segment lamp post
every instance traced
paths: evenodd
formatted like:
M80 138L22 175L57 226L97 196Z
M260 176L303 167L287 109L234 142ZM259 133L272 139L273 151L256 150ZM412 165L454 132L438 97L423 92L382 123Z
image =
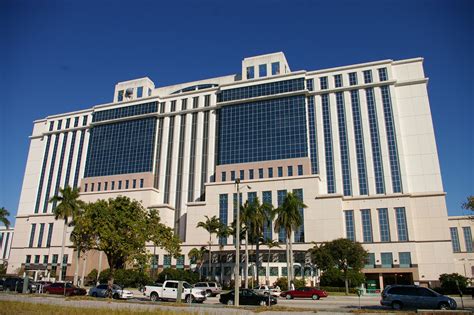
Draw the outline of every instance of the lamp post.
M235 180L237 191L237 202L238 204L236 216L236 243L235 241L236 247L236 252L235 256L236 260L235 262L234 279L234 305L239 307L239 298L240 276L240 209L241 205L240 198L240 178Z

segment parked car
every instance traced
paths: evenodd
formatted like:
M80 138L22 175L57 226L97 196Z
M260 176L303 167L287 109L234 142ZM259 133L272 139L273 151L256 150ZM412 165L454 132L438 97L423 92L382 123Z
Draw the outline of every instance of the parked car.
M280 296L281 292L280 288L277 285L276 287L272 286L265 285L262 285L255 287L254 290L257 294L269 295L270 294L273 296Z
M392 307L393 309L398 310L405 308L430 309L455 310L457 307L456 301L449 297L440 294L430 289L413 285L392 285L386 287L381 294L381 305Z
M3 285L5 280L3 279L4 278L0 279L0 291L3 291Z
M164 284L158 283L158 285L145 286L144 292L143 292L145 296L149 297L151 301L164 300L173 301L177 300L179 281L175 280L168 280L163 283ZM188 282L183 281L183 288L182 297L187 303L194 302L203 303L206 299L206 292L200 289L193 288Z
M85 289L77 287L71 284L72 283L56 282L58 283L53 283L49 285L46 285L43 289L44 293L49 294L56 294L63 295L65 291L66 296L79 295L86 295L87 291ZM65 290L65 286L66 284L66 288Z
M280 294L281 297L285 297L286 299L301 298L311 298L314 300L318 300L323 297L327 297L328 295L324 290L320 290L316 288L312 287L301 287L294 290L285 291Z
M112 298L117 299L126 299L133 298L133 294L130 290L125 290L120 286L116 284L113 284L112 289ZM93 297L107 297L107 294L108 284L101 284L91 288L89 291L89 295Z
M207 296L216 296L221 293L222 290L221 285L215 282L199 282L194 285L194 288L203 290L204 291L205 291Z
M272 296L266 296L258 294L254 291L250 289L240 289L239 294L239 305L262 305L260 306L268 305L266 306L277 304L277 299ZM224 294L220 294L220 300L219 298L220 303L230 305L234 305L234 301L235 297L234 294L234 290Z
M23 290L24 279L20 277L7 277L4 282L3 285L3 290L7 292L12 291L17 292L22 294ZM27 293L32 293L36 292L37 286L35 282L30 278L29 278L27 290L26 294Z

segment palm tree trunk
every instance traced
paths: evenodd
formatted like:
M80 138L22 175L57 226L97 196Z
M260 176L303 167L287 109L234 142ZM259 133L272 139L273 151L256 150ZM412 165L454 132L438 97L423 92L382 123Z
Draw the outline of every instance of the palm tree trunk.
M212 235L210 232L209 245L209 250L208 267L208 279L211 280L211 266L212 254L211 239Z
M249 254L248 249L248 232L246 229L245 236L245 269L244 273L245 279L245 288L248 288L248 265L249 261L248 254Z
M60 259L60 266L59 277L59 281L63 281L62 276L63 264L65 247L65 243L67 228L67 224L65 219L64 224L64 226L62 242L61 248Z
M78 284L78 279L79 265L80 255L80 251L77 247L76 250L76 264L75 268L73 284L76 285Z
M87 254L84 254L83 259L83 265L81 279L81 286L84 286L84 282L85 274L87 259Z
M290 280L291 282L290 276L291 278L290 269L290 265L289 250L288 237L286 237L286 245L285 243L286 248L286 252L287 268L287 280L288 290L292 290L290 288Z
M289 244L290 264L291 280L293 284L294 281L294 276L293 255L292 244L291 235L290 233L289 240Z
M259 242L257 238L256 247L256 257L255 262L257 271L256 272L256 284L258 287L259 283L259 252L260 254Z
M267 266L267 270L266 275L268 274L268 276L266 276L266 284L269 285L270 285L269 276L270 278L270 263L271 249L269 245L268 250Z

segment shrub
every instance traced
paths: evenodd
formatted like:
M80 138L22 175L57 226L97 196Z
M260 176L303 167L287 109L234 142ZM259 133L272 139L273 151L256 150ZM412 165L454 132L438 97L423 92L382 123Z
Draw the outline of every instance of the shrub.
M91 285L95 284L97 280L98 270L96 269L94 269L87 275L86 280L86 284Z
M328 292L340 292L345 293L345 287L337 287L325 286L321 286L320 289L325 291ZM354 294L358 293L355 291L358 289L354 288L349 288L349 293L354 293Z
M289 290L288 287L287 277L279 277L273 284L273 286L278 286L283 291ZM306 281L301 278L295 278L294 280L294 284L295 288L302 287L306 286Z
M124 287L138 287L142 285L146 285L152 282L150 277L143 271L135 269L119 269L115 271L114 279L114 283ZM105 269L100 273L99 278L100 283L106 283L111 276L110 269Z
M185 281L191 284L193 284L197 282L199 282L199 274L190 270L179 269L175 269L167 268L168 269L164 269L160 274L159 273L156 279L157 282L163 282L167 280L178 280Z
M441 274L439 278L441 285L441 289L446 293L459 293L459 289L463 291L465 291L465 290L468 285L468 278L465 277L457 273L453 273L451 274Z
M330 268L324 272L321 276L320 281L321 286L336 287L344 287L345 285L344 276L343 272L336 268ZM364 283L365 279L364 274L360 272L356 272L352 270L349 270L348 273L349 287L355 287L360 286L360 284Z

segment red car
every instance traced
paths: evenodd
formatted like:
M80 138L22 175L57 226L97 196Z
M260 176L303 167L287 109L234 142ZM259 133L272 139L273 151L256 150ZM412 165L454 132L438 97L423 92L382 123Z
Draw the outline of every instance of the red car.
M53 283L48 285L47 285L43 288L43 292L47 294L55 294L64 295L64 291L66 295L66 296L79 295L86 295L86 292L87 293L85 289L74 286L70 283L66 283L66 290L64 290L64 283Z
M311 298L314 300L318 300L322 297L327 297L328 295L325 291L321 290L311 287L301 287L294 290L286 291L281 293L280 296L282 297L286 297L286 299L301 298Z

